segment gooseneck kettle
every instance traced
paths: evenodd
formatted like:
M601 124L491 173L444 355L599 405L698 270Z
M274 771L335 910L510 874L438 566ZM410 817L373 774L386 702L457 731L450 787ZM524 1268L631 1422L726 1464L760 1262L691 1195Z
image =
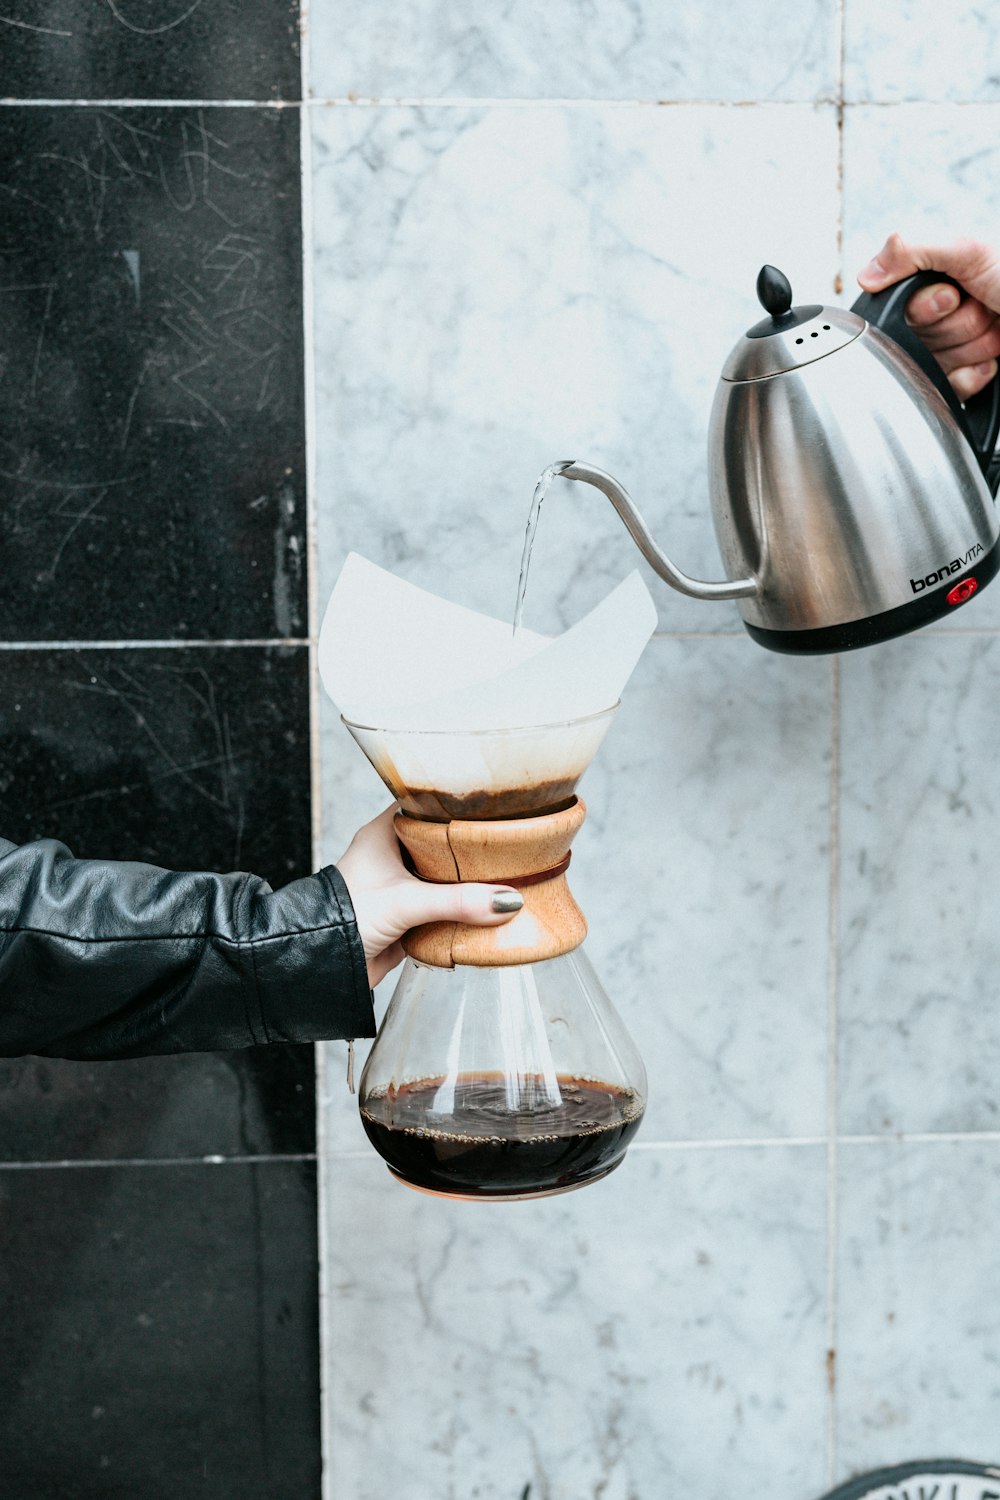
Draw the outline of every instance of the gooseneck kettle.
M1000 464L994 452L1000 426L1000 377L963 407L937 362L905 320L906 302L920 286L952 280L939 272L921 271L880 293L860 296L850 311L817 305L793 306L791 286L782 272L765 265L758 278L757 293L766 313L735 345L722 370L709 425L709 488L716 535L727 574L724 581L704 582L687 577L662 553L625 489L602 469L574 460L557 466L558 474L594 485L609 497L647 561L668 584L692 598L736 601L747 631L759 644L784 653L824 653L856 648L901 635L948 614L983 588L1000 570L1000 520L994 498L1000 483Z

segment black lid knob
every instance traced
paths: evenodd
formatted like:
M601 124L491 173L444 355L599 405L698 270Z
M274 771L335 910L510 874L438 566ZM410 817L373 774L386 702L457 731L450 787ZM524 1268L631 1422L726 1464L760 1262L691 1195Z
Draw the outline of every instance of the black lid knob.
M786 276L778 269L770 265L763 265L757 279L756 287L758 299L767 312L775 319L780 318L788 312L792 303L792 288Z

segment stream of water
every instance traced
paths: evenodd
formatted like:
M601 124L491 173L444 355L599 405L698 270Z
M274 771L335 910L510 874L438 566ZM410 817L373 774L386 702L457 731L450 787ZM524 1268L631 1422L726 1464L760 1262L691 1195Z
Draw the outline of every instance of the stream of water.
M513 619L513 630L515 634L522 625L530 559L543 501L552 482L564 465L560 463L551 465L544 470L536 483L526 525L515 608Z

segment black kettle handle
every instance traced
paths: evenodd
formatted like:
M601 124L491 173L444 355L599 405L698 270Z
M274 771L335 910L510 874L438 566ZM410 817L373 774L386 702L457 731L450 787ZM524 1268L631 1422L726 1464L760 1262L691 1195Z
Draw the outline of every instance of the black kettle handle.
M988 385L963 405L937 360L916 332L905 320L905 310L911 296L923 286L944 283L954 286L965 296L964 288L951 276L935 270L921 270L879 293L862 293L850 309L899 344L942 394L956 418L995 494L1000 483L1000 464L994 462L1000 426L1000 374L994 376Z

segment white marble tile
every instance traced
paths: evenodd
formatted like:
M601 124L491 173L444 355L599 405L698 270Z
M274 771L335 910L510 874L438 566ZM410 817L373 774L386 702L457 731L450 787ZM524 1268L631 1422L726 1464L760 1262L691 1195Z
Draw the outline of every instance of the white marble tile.
M1000 638L938 635L910 638L845 658L842 670L842 776L840 874L840 1126L847 1133L993 1130L1000 1129L998 991L1000 948L995 869L1000 830L1000 792L995 768L1000 732Z
M1000 1207L1000 1144L938 1142L841 1147L840 1156L838 1338L838 1470L842 1475L922 1457L961 1457L995 1464L1000 1446L997 1413L1000 1408L1000 1309L996 1296L996 1225Z
M837 6L834 0L757 0L751 19L737 2L705 7L696 0L666 6L653 0L554 0L542 7L529 0L510 0L504 5L457 6L445 0L417 0L391 6L381 0L312 0L310 11L312 94L328 98L520 98L708 100L812 100L834 96L837 71Z
M447 1204L394 1184L376 1158L324 1163L329 1245L324 1302L328 1359L327 1497L373 1500L396 1494L411 1500L634 1500L635 1496L725 1495L737 1483L740 1493L808 1497L823 1489L824 1413L824 1153L821 1147L633 1152L610 1179L579 1192L527 1205Z
M897 230L914 243L944 244L965 235L996 242L1000 236L1000 105L917 105L878 109L850 108L845 117L844 226L845 300L857 296L856 273L881 247L890 232ZM978 630L1000 628L1000 588L994 583L986 592L933 629Z
M606 740L581 786L589 817L576 841L571 881L591 926L586 950L646 1061L651 1094L641 1139L743 1139L823 1134L825 1130L831 711L830 663L767 654L741 638L651 641ZM380 785L345 732L330 728L324 778L333 859L353 828L385 803ZM331 1150L363 1145L355 1103L343 1088L340 1049L333 1049L326 1117Z
M961 101L1000 99L1000 33L992 7L966 4L942 8L938 0L883 0L875 6L867 0L844 0L844 90L847 100L894 102L906 100Z
M535 479L546 464L571 455L599 463L628 486L663 547L694 577L722 573L707 503L706 443L709 412L720 369L733 343L758 316L754 282L765 259L784 265L803 300L830 299L837 265L837 129L832 108L776 105L750 108L323 107L313 111L320 590L325 600L346 551L352 548L426 586L503 617L512 611L525 521ZM534 557L525 623L545 631L573 621L640 559L607 501L594 490L563 481L545 504ZM650 575L665 628L712 632L740 630L736 607L682 599Z
M960 105L911 104L890 108L852 107L846 111L844 131L844 240L846 289L855 296L855 274L880 247L893 228L917 242L939 244L964 235L996 239L1000 201L1000 104Z

